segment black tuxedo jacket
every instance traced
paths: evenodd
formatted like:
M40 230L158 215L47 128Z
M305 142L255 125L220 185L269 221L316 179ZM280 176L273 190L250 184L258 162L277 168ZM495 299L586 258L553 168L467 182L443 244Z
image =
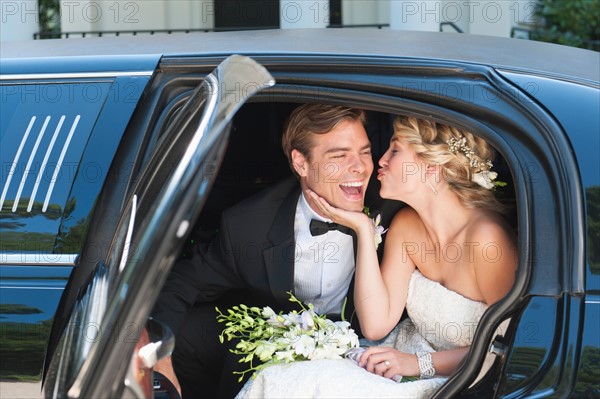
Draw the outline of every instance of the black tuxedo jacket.
M290 178L234 206L223 213L219 230L215 239L206 245L199 245L191 258L176 262L162 291L153 313L154 317L166 323L176 334L183 323L187 310L196 303L213 303L221 309L242 303L251 306L271 306L276 312L297 309L297 305L290 302L288 292L294 289L294 262L295 254L294 223L296 207L300 194L300 186L296 178ZM345 319L351 322L356 332L360 333L357 318L354 314L353 281L348 291ZM340 315L328 315L333 318Z

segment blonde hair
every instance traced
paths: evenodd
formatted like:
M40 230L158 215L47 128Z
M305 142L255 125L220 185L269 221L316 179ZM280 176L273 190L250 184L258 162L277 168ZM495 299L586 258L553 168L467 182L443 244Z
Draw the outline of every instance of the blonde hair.
M440 165L442 176L452 191L456 194L463 205L469 208L483 208L502 213L506 213L506 207L497 200L492 191L472 181L473 175L482 169L474 165L490 165L494 158L494 151L485 140L461 129L414 117L397 117L394 122L394 135L410 145L420 159L431 165ZM470 149L470 158L462 151L452 152L448 143L451 139L460 140L464 137L466 141L465 145Z
M311 159L311 151L314 145L311 137L315 134L325 134L331 131L339 124L344 121L359 121L364 124L366 120L365 114L363 110L343 106L320 104L306 104L296 108L291 114L284 127L284 132L282 138L282 146L291 168L295 174L295 170L292 164L291 152L295 149L301 153L309 160Z

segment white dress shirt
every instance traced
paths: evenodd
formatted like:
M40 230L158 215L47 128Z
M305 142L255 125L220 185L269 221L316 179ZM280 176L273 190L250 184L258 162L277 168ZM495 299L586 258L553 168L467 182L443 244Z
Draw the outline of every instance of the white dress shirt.
M323 314L340 314L355 268L353 241L351 236L338 231L330 231L322 235L313 237L310 232L309 225L312 219L330 222L313 211L302 192L296 208L294 229L296 242L295 253L294 284L296 297L305 303L312 303L316 312Z

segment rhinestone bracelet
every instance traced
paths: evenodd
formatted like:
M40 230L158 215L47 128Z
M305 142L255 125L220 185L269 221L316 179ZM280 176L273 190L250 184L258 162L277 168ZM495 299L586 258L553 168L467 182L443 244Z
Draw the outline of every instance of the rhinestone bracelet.
M433 363L431 354L427 352L417 352L416 356L417 356L418 363L420 374L420 379L429 379L434 377L436 372Z

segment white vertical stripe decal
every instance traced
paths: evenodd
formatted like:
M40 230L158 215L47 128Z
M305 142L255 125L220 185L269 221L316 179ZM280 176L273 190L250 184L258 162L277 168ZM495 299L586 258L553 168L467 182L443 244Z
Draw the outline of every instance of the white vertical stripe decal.
M6 184L3 190L2 195L0 199L0 212L2 209L3 205L12 177L14 174L21 153L30 132L33 126L37 116L32 116L31 120L22 139L9 172L6 182Z
M78 124L80 119L80 115L77 115L74 121L65 143L62 150L58 161L53 174L48 191L46 195L42 210L44 213L47 209L51 195L53 191L54 186L58 177L58 174L62 165L63 160L66 153L75 130Z
M29 173L30 168L42 138L44 134L51 117L47 116L45 120L41 130L37 138L27 164L20 183L17 194L13 203L12 212L15 212L17 209L21 194Z
M28 212L31 212L32 206L34 202L38 189L40 183L48 161L48 159L55 143L57 137L60 131L62 126L65 119L65 115L62 115L56 128L52 138L45 155L36 180L30 199L27 209Z

